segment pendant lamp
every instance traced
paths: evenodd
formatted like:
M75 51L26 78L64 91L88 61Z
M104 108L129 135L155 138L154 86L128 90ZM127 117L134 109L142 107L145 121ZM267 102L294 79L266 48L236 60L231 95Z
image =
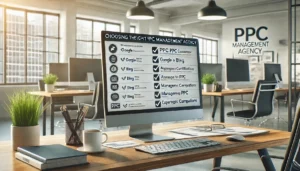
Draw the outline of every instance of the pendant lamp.
M198 12L198 19L203 20L222 20L227 18L227 14L225 10L222 8L216 5L216 2L214 0L210 0L207 7L206 7L202 9Z
M147 20L154 19L154 13L150 8L146 7L145 3L143 2L145 1L139 0L136 5L136 6L132 8L127 11L126 16L128 19L139 20Z

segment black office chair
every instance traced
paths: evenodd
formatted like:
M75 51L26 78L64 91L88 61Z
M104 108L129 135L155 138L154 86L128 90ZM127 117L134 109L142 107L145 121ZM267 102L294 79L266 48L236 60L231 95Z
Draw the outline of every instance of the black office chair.
M92 102L91 104L83 103L79 102L78 105L78 110L79 110L81 106L86 105L90 107L90 108L85 118L87 120L99 120L100 122L100 129L103 129L104 127L104 114L103 97L103 91L102 86L103 86L101 82L96 82L95 86L95 90L94 90L92 98Z
M278 159L283 159L282 168L281 166L281 171L300 171L300 153L299 149L300 131L300 100L299 98L297 105L297 110L293 125L293 128L291 133L291 137L286 152L285 157L268 155L270 156L262 156L261 159L264 165L265 170L268 171L276 171L273 164L270 161L271 158ZM234 171L244 171L246 170L232 168L224 167L217 167L212 170L213 171L225 170Z
M252 98L252 101L245 101L233 99L231 99L232 112L227 113L227 116L230 117L238 118L246 120L246 124L249 125L251 121L257 118L271 115L273 111L273 106L274 94L277 83L276 81L270 81L258 80L256 86L255 91ZM248 110L235 111L234 106L234 102L236 102L245 103L250 105Z

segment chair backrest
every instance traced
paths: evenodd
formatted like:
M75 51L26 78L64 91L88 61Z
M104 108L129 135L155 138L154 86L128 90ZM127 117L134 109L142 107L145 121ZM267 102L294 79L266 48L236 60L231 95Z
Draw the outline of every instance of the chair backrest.
M256 112L255 113L254 117L260 117L264 116L271 115L273 111L273 107L274 97L275 90L277 83L276 81L269 81L259 80L256 85L254 94L253 95L252 102L256 104L255 107Z
M96 86L94 91L93 100L94 98L95 113L93 117L89 119L95 120L99 120L104 119L103 96L103 86L101 82L95 82Z
M44 82L43 80L39 80L38 83L39 91L45 91L45 87Z
M286 152L284 161L283 162L281 170L284 171L299 171L300 169L300 153L299 148L300 130L300 98L298 101L296 113L293 124L290 141Z

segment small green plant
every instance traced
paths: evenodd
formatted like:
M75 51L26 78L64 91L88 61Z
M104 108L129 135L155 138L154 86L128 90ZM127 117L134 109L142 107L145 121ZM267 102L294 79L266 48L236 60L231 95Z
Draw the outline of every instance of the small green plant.
M209 74L204 74L202 77L201 82L204 84L213 84L216 80L216 78L214 74L211 74L207 73Z
M55 84L58 78L56 75L52 74L47 74L43 79L44 83L47 84Z
M15 93L11 96L8 96L9 100L9 104L6 104L8 113L9 113L12 120L13 127L14 126L34 126L38 125L39 118L41 114L46 108L46 106L43 107L43 98L38 96L32 95L24 91L20 91Z

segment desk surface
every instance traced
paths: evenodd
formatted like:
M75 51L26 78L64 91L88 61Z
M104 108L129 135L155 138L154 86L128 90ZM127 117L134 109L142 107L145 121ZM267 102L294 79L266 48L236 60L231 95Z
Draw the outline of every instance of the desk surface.
M234 142L226 141L225 136L213 137L208 137L210 139L221 142L221 146L205 148L160 155L153 155L137 151L133 148L129 148L118 150L109 148L103 153L88 155L88 160L91 164L82 166L65 168L60 170L76 171L75 170L81 171L84 170L92 171L97 170L117 170L121 171L128 170L134 171L139 170L146 170L159 168L203 160L223 156L239 153L271 147L288 144L290 133L282 131L271 130L268 134L246 137L246 141L240 142ZM24 171L35 170L34 168L14 158L14 154L11 150L10 142L0 142L1 171L9 171L13 170L18 171ZM155 133L164 134L169 130L176 128L182 127L211 124L213 122L198 121L193 122L189 122L157 126L153 129ZM108 132L109 137L109 141L118 141L131 139L128 135L128 131L116 131L112 132ZM41 144L64 144L64 135L51 136L41 137ZM233 125L225 124L229 127Z
M222 90L222 92L202 92L202 95L205 96L223 96L236 95L249 94L253 94L254 90L255 89L234 89L230 90ZM287 92L288 90L288 88L280 88L275 90L277 91L275 92ZM297 90L300 90L300 88L297 88Z
M79 96L92 95L93 93L93 91L87 90L63 90L61 91L48 92L42 91L38 91L28 92L29 94L41 96L48 97L60 97L75 96Z

